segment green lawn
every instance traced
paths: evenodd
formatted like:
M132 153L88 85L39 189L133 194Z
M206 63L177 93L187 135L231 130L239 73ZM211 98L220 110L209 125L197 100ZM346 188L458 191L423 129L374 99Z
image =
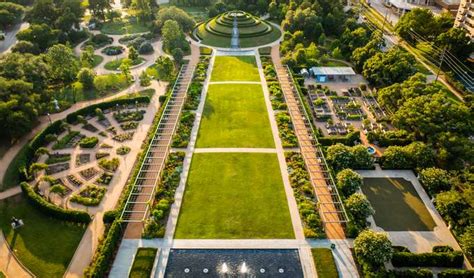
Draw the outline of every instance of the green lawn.
M104 59L104 57L100 55L94 55L93 58L94 60L92 66L94 68L100 64Z
M274 147L274 143L261 85L253 84L228 84L210 85L209 88L197 141L197 148L224 147L240 147L269 148Z
M48 217L33 207L21 196L17 196L4 200L0 201L0 226L3 231L8 242L22 263L38 277L62 277L85 231L85 227L80 225L64 222ZM11 227L10 222L12 216L22 219L25 225L14 232Z
M294 238L293 230L277 158L276 154L260 153L195 153L193 159L175 234L176 238L185 239L247 239Z
M107 62L104 66L104 68L108 70L119 70L120 67L122 63L125 58L122 58L114 60ZM132 62L130 66L132 67L138 65L144 61L146 60L140 56L138 59L130 61Z
M256 64L256 60L254 56L217 56L215 60L213 71L212 70L211 82L220 81L260 81L260 76Z
M23 160L26 160L27 150L27 144L25 144L19 151L13 159L8 166L6 170L2 181L0 184L0 192L19 185L20 181L20 176L19 169L22 164Z
M100 31L105 34L112 35L120 35L127 34L142 33L150 31L149 27L143 24L136 22L134 22L134 20L123 19L125 20L117 20L113 22L107 22L103 24Z
M364 184L362 188L363 193L366 194L375 211L374 217L376 225L387 231L432 231L435 226L435 223L412 184L408 181L402 178L364 178Z
M157 253L157 249L153 248L138 248L129 276L131 278L142 278L140 277L146 278L150 277L153 268L153 264Z
M310 251L312 251L313 259L317 270L318 278L337 278L339 277L337 269L331 249L323 248L315 248Z

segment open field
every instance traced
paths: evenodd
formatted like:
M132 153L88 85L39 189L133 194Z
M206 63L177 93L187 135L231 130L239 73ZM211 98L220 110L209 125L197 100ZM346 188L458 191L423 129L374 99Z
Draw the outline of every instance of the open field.
M222 81L260 81L260 78L257 66L256 65L256 60L254 56L218 56L215 60L213 71L212 70L211 82Z
M273 154L224 153L196 153L193 158L183 202L176 230L175 237L183 239L245 239L294 238L290 216L278 163L277 156Z
M0 201L0 226L9 244L15 251L15 253L23 264L38 277L62 277L71 260L78 245L81 240L85 230L84 226L76 224L63 222L47 216L31 205L21 196L17 196ZM12 216L23 220L24 226L14 231L11 226L10 222Z
M366 194L375 211L374 217L376 225L387 231L432 231L435 225L435 223L412 184L407 180L400 178L364 178L364 184L362 188L363 193Z
M205 105L197 141L197 148L236 147L270 148L274 147L274 142L266 109L261 85L257 84L228 84L210 85Z

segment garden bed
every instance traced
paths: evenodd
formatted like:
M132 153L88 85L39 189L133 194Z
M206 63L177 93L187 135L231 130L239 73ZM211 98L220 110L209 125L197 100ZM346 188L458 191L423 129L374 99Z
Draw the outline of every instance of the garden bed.
M45 162L46 164L51 165L49 164L54 164L63 162L67 162L71 160L71 155L69 154L50 154Z
M106 188L95 185L87 185L86 187L79 192L75 194L71 197L70 201L87 206L95 206L99 205L105 194L107 190Z

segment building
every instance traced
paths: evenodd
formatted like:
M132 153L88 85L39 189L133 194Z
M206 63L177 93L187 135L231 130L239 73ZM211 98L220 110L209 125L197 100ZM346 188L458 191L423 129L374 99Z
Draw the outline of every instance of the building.
M462 0L434 0L436 6L438 6L444 10L449 12L454 15L456 15L460 4Z
M351 67L312 67L309 71L311 75L316 78L317 82L324 83L334 81L341 82L349 82L353 76L357 75Z
M431 8L435 6L441 9L441 10L448 11L454 15L456 14L461 0L383 0L385 5L394 9L397 13L401 15L415 8L428 8L435 12L436 8Z
M474 40L474 0L461 0L461 2L455 21L455 26L463 28L469 33L470 37Z

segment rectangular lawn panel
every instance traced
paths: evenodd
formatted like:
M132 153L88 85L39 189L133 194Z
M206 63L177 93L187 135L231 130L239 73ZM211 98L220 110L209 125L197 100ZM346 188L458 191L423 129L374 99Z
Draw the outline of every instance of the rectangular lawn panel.
M318 278L337 278L339 277L337 269L331 249L323 248L315 248L311 250L316 269L317 270Z
M83 225L69 223L55 219L46 215L31 205L21 196L16 196L0 201L0 226L4 234L7 241L21 262L38 277L62 277L68 266L84 233L86 227ZM12 216L23 220L25 225L14 231L11 226L10 222Z
M138 248L129 276L131 278L147 278L151 276L152 271L155 258L157 253L157 249L153 248Z
M178 222L175 237L182 239L260 239L283 238L294 238L293 230L277 158L276 154L260 153L195 153L193 159Z
M374 217L376 225L382 228L386 231L432 231L435 226L435 223L426 207L413 186L412 183L402 178L364 178L364 184L362 188L363 193L366 194L375 211Z
M242 148L246 147L261 148L274 148L274 142L267 111L265 106L263 92L261 86L256 84L218 84L210 85L209 88L197 141L197 148L215 148L219 147L224 148Z
M257 66L256 65L256 60L255 56L217 56L215 60L214 66L212 72L211 78L211 82L232 81L260 81L260 78Z

